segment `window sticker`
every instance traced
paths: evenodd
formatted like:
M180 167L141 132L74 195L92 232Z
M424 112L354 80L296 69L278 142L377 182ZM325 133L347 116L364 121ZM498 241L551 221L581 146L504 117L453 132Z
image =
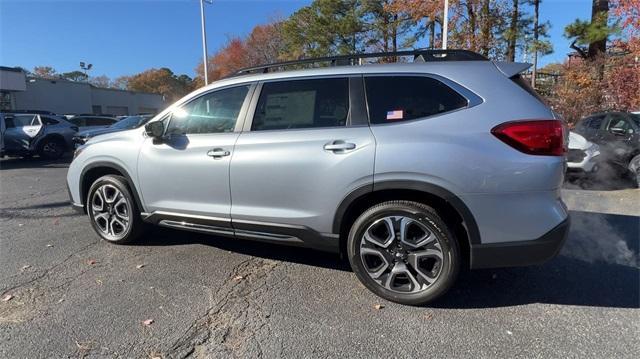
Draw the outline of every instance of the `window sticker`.
M386 119L389 120L399 120L403 119L403 110L395 110L393 111L387 111Z

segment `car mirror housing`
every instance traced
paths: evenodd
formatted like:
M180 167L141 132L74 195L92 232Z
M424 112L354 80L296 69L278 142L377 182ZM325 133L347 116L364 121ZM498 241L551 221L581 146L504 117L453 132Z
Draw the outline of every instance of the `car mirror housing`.
M147 135L153 138L158 139L162 138L164 134L165 127L163 121L155 121L149 123L145 125L145 131Z

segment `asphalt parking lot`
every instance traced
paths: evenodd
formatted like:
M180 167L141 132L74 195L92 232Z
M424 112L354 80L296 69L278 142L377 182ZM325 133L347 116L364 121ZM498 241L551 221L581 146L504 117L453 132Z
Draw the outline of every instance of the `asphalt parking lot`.
M446 297L427 309L387 303L366 290L337 256L313 251L162 229L153 230L137 245L117 246L99 241L85 216L76 214L68 205L65 181L67 163L9 159L0 161L0 358L122 357L126 358L223 357L527 357L635 357L640 351L640 189L605 191L566 190L563 194L573 216L572 232L560 256L543 266L536 267L475 271L464 274Z

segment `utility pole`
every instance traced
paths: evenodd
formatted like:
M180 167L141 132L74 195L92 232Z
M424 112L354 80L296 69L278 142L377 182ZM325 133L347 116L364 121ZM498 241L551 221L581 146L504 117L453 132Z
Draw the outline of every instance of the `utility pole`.
M207 50L207 46L205 26L204 3L206 2L212 4L213 0L200 0L201 24L202 39L203 55L203 66L205 86L208 85L208 77Z
M448 31L448 0L444 0L444 4L443 25L442 30L443 38L443 42L442 47L445 51L447 49Z

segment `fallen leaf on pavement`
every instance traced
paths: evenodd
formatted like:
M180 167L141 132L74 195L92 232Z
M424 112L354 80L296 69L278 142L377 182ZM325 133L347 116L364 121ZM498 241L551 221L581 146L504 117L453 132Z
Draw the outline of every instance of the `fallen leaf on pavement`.
M426 320L431 320L433 319L433 315L430 313L426 313L424 317L425 317Z
M385 306L381 304L376 304L375 306L374 304L374 309L379 310L384 308Z
M145 264L140 264L136 266L137 269L141 269L141 268L145 267Z
M102 285L103 284L102 280L98 279L96 279L96 283L99 285Z
M149 326L154 323L154 320L152 319L148 319L144 321L143 320L143 325L148 326Z
M88 260L85 262L89 265L93 265L96 264L96 260L92 259Z
M23 271L30 268L32 266L30 265L25 265L20 269Z
M238 281L243 279L244 277L241 275L237 275L237 276L233 278L233 280Z
M14 296L10 294L6 294L8 295L5 295L2 299L3 302L7 302L11 300Z

